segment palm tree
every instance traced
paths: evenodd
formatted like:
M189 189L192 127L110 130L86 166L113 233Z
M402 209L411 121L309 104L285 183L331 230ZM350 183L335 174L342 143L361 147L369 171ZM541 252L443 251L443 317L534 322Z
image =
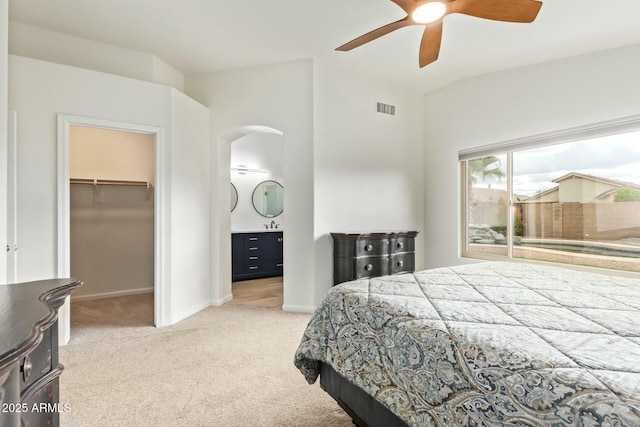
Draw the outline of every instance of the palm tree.
M488 178L495 178L499 180L505 176L505 172L501 168L501 160L495 156L486 156L473 159L467 162L468 190L468 208L468 224L470 225L474 223L472 215L473 208L478 204L474 196L473 189L474 184L480 179L483 181Z
M501 160L494 156L486 156L484 157L476 158L468 161L468 167L469 185L470 187L477 182L478 178L482 180L491 177L500 179L506 175L500 166Z

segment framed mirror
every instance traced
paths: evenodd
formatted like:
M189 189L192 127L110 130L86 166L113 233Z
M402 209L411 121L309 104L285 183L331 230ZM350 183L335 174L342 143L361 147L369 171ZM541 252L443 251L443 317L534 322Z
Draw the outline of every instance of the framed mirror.
M238 195L237 190L233 183L231 183L231 190L230 194L231 206L231 212L233 212L237 205L238 201Z
M270 218L282 214L283 210L283 186L279 183L272 180L262 182L255 187L252 198L254 209L262 216Z

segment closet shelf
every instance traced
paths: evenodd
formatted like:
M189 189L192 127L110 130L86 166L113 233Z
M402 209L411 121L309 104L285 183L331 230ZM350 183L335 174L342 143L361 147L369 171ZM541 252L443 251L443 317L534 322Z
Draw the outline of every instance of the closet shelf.
M149 181L118 180L96 179L72 178L70 180L70 184L91 185L97 186L98 185L126 186L138 186L143 187L150 188L150 184Z

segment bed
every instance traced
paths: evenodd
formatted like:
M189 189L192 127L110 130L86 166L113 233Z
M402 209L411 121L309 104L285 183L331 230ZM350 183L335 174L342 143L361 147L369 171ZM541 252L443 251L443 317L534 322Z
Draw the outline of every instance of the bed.
M555 267L503 262L489 262L348 282L332 287L308 324L294 358L294 363L311 385L320 377L321 386L350 414L357 425L468 426L640 426L640 280L581 272Z

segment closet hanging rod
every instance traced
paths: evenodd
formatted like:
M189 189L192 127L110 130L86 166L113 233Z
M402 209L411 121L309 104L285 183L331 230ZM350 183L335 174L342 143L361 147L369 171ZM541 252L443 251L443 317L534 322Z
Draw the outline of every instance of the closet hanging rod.
M124 186L140 186L148 188L150 187L150 183L147 181L118 180L95 179L70 178L70 184L93 185L101 185Z

